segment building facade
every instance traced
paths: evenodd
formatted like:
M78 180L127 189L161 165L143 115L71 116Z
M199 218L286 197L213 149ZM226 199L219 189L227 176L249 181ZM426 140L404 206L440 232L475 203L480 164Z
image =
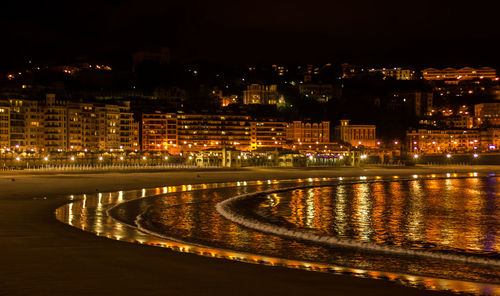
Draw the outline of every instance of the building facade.
M421 154L429 154L467 152L471 152L484 150L484 141L479 130L449 129L414 129L407 132L408 148L412 153Z
M185 151L198 151L227 148L236 149L241 151L272 150L286 147L286 133L287 123L275 120L258 120L246 115L201 114L167 113L156 112L149 114L142 114L141 131L142 144L141 149L145 151L167 151L175 154Z
M424 79L429 80L442 80L457 79L461 80L480 79L492 79L492 80L496 78L496 69L489 67L476 68L468 67L458 69L449 67L444 69L427 68L422 71L422 75Z
M268 85L250 84L244 92L243 101L244 104L276 104L280 102L279 94L278 94L276 85Z
M129 103L125 102L119 105L106 104L80 103L66 101L57 99L54 94L48 94L44 100L9 99L0 106L3 110L0 122L2 127L2 146L19 152L26 151L42 153L77 151L97 151L118 149L129 150L139 149L138 130L138 124L133 118Z
M331 142L330 135L330 121L324 121L317 123L303 122L299 121L295 121L287 125L286 138L289 143L298 144L302 143L305 144L313 144L317 143L322 144Z
M4 102L0 101L0 148L3 152L4 151L9 148L10 150L10 106L8 102Z
M476 104L474 107L474 114L480 124L484 123L485 124L495 126L500 126L500 103L484 103L480 104Z
M376 129L376 125L350 125L348 120L341 120L340 125L335 127L335 137L336 141L349 144L354 147L364 146L365 147L377 147Z

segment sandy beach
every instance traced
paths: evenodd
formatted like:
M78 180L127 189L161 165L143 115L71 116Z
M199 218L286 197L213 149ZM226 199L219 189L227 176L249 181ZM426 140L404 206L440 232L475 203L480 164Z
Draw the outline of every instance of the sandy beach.
M446 293L428 291L402 286L388 281L367 279L249 264L174 252L166 249L117 241L95 236L59 222L54 216L54 209L68 201L68 194L103 192L173 185L233 181L364 175L402 175L455 172L500 172L500 166L472 167L468 166L450 167L389 168L297 169L194 170L151 172L48 174L0 173L0 242L1 246L0 295L227 295L326 295L442 295Z

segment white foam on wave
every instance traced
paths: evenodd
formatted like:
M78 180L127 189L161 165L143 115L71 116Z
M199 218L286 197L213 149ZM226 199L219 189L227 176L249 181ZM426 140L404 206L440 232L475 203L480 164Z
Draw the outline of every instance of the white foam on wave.
M248 228L266 233L299 240L303 240L338 247L354 248L354 249L397 255L420 257L458 262L479 264L491 266L500 267L500 261L498 260L460 254L448 254L435 251L423 250L417 250L385 245L381 245L370 242L365 242L353 240L302 232L294 230L257 220L240 214L235 210L237 202L243 199L280 192L313 187L323 187L321 186L298 186L296 187L282 188L277 190L273 189L259 192L244 194L236 196L218 203L216 207L217 212L227 219Z

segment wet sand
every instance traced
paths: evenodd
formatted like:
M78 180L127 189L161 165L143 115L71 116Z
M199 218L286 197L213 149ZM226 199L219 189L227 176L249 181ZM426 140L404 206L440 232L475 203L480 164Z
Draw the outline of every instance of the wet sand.
M244 180L287 179L293 178L362 175L400 175L439 172L483 171L500 172L500 166L472 167L361 169L264 169L122 173L45 175L33 174L0 174L0 258L2 266L0 270L0 295L233 295L326 295L443 295L443 292L433 292L406 287L387 281L366 279L242 263L175 252L165 249L116 241L95 236L56 221L53 213L56 208L68 201L67 194L102 192L172 185Z

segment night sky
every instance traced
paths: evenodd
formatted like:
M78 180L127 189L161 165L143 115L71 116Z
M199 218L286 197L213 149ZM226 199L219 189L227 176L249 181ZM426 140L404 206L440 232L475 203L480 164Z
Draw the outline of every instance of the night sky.
M167 46L172 49L174 60L181 62L204 60L227 64L238 64L278 62L347 62L378 66L412 65L417 67L434 66L500 66L498 7L493 1L469 1L465 3L444 1L299 1L293 0L209 1L17 1L1 1L0 22L3 54L0 61L0 68L13 67L29 59L37 61L72 60L77 56L116 61L136 50Z

